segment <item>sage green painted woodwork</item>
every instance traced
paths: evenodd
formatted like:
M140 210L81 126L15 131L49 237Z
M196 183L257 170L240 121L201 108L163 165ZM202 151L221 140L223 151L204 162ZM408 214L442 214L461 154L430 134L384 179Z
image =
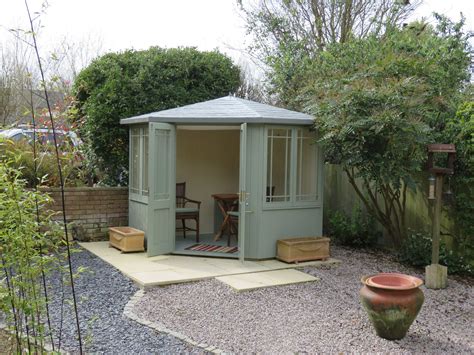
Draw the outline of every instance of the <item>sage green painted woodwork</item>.
M133 189L132 186L129 186L129 225L134 228L136 228L145 232L145 240L147 237L148 221L147 217L148 203L148 196L143 195L140 183L143 181L143 177L144 169L143 165L144 145L142 140L143 134L139 133L146 129L148 132L148 125L134 125L130 127L130 133L134 129L138 129L138 137L140 137L138 145L138 154L139 156L136 163L138 163L136 175L137 181L140 182L137 189ZM129 158L129 165L131 170L133 169L132 158L133 153L130 147ZM129 146L132 147L132 134L130 134L130 142ZM132 171L130 171L130 175L133 175Z
M242 263L245 259L245 247L246 237L248 233L246 225L246 214L248 202L248 194L246 190L247 180L247 123L242 123L240 131L240 154L239 189L239 224L238 229L239 258Z
M145 232L145 240L147 237L147 216L148 204L141 201L137 201L130 198L129 201L129 225L137 229L141 230Z
M246 123L241 132L239 188L247 193L245 204L240 206L240 211L246 211L244 219L240 216L239 241L245 259L263 259L276 257L276 240L294 237L315 236L322 236L323 164L322 153L317 146L317 199L313 201L295 201L296 179L297 149L291 149L290 164L290 189L292 196L288 203L271 203L266 201L267 137L267 129L272 128L292 129L292 144L296 145L296 128L308 128L304 126L272 125ZM175 125L163 123L149 122L149 170L149 196L130 195L130 226L146 231L148 252L150 256L174 252L175 236L176 133Z
M176 165L176 130L174 125L163 123L149 123L149 187L148 208L147 217L148 225L147 232L148 236L147 243L147 251L149 256L153 256L173 252L175 245L175 179L176 173L175 169Z
M317 166L317 200L310 202L291 202L286 204L270 203L266 202L266 132L269 127L296 128L291 126L257 125L248 124L247 133L247 168L246 191L249 195L246 208L252 213L246 213L245 257L249 259L261 259L272 258L276 256L276 240L286 238L308 236L322 236L323 167L322 152L318 149L317 155L318 159ZM296 169L292 168L292 177L290 187L291 191L296 191ZM296 150L293 148L290 160L291 164L296 164Z

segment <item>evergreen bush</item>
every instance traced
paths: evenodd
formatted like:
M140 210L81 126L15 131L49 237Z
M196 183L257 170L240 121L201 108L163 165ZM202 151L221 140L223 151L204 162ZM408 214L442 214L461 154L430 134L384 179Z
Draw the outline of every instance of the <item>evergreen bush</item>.
M86 145L91 156L97 159L98 168L106 174L106 182L112 184L126 184L128 164L128 126L120 126L120 119L190 104L224 96L236 91L240 83L240 71L228 57L216 51L202 52L194 48L166 49L154 47L141 51L129 50L119 53L109 53L95 60L77 76L74 85L75 104L71 109L73 121Z
M356 247L374 247L377 241L378 235L375 229L375 219L369 215L364 213L360 207L355 207L350 216L341 211L337 211L332 214L329 220L330 227L329 234L336 243L347 246Z

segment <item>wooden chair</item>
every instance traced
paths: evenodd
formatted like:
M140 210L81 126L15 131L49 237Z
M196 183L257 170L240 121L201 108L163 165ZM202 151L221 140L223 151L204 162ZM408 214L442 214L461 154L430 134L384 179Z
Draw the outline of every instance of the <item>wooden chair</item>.
M275 186L271 186L271 192L270 190L270 186L267 186L266 189L266 202L271 202L273 201L273 197L275 194Z
M230 246L231 239L232 238L230 237L235 236L237 242L238 240L238 231L239 217L240 213L238 210L238 202L235 203L237 204L236 208L231 211L227 212L228 218L227 226L228 226L227 234L228 234L227 246Z
M196 242L199 242L199 219L200 201L192 200L186 197L186 183L184 182L182 183L176 183L176 220L181 220L182 226L175 229L178 231L183 231L184 238L186 238L186 231L196 231ZM196 224L196 228L192 228L186 225L186 220L190 220L188 219L194 220ZM196 207L191 207L185 206L189 203L196 204Z
M227 231L228 237L227 245L230 246L231 238L233 236L235 236L238 242L238 228L239 220L238 201L234 204L237 206L227 213L228 219L227 225L228 225ZM273 197L275 193L275 186L266 186L266 202L273 202Z

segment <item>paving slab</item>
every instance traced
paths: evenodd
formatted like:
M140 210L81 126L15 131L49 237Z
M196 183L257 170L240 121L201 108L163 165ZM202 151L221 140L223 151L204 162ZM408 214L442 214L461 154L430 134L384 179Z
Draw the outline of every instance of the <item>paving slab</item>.
M313 282L319 280L318 278L300 271L292 269L284 269L282 270L276 270L264 272L253 273L216 277L216 279L230 286L237 291L246 291L260 288L293 284L308 282Z
M240 274L264 272L274 270L293 269L313 265L331 265L340 263L340 261L332 258L325 261L314 261L295 264L289 264L276 260L251 261L247 260L243 263L235 259L174 255L164 255L152 257L148 257L146 252L122 253L114 248L110 248L108 242L88 242L79 244L84 248L116 268L143 288L162 285L194 281L216 277Z

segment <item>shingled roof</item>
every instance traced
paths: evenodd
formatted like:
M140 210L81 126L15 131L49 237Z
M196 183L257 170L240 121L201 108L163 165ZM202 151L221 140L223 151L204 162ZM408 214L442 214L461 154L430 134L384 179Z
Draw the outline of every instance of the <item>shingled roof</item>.
M312 116L298 112L284 109L273 106L252 101L231 96L228 96L220 98L180 107L141 115L120 120L122 124L132 124L152 122L162 122L187 124L191 123L198 124L222 124L255 123L306 125L310 125L314 122Z

